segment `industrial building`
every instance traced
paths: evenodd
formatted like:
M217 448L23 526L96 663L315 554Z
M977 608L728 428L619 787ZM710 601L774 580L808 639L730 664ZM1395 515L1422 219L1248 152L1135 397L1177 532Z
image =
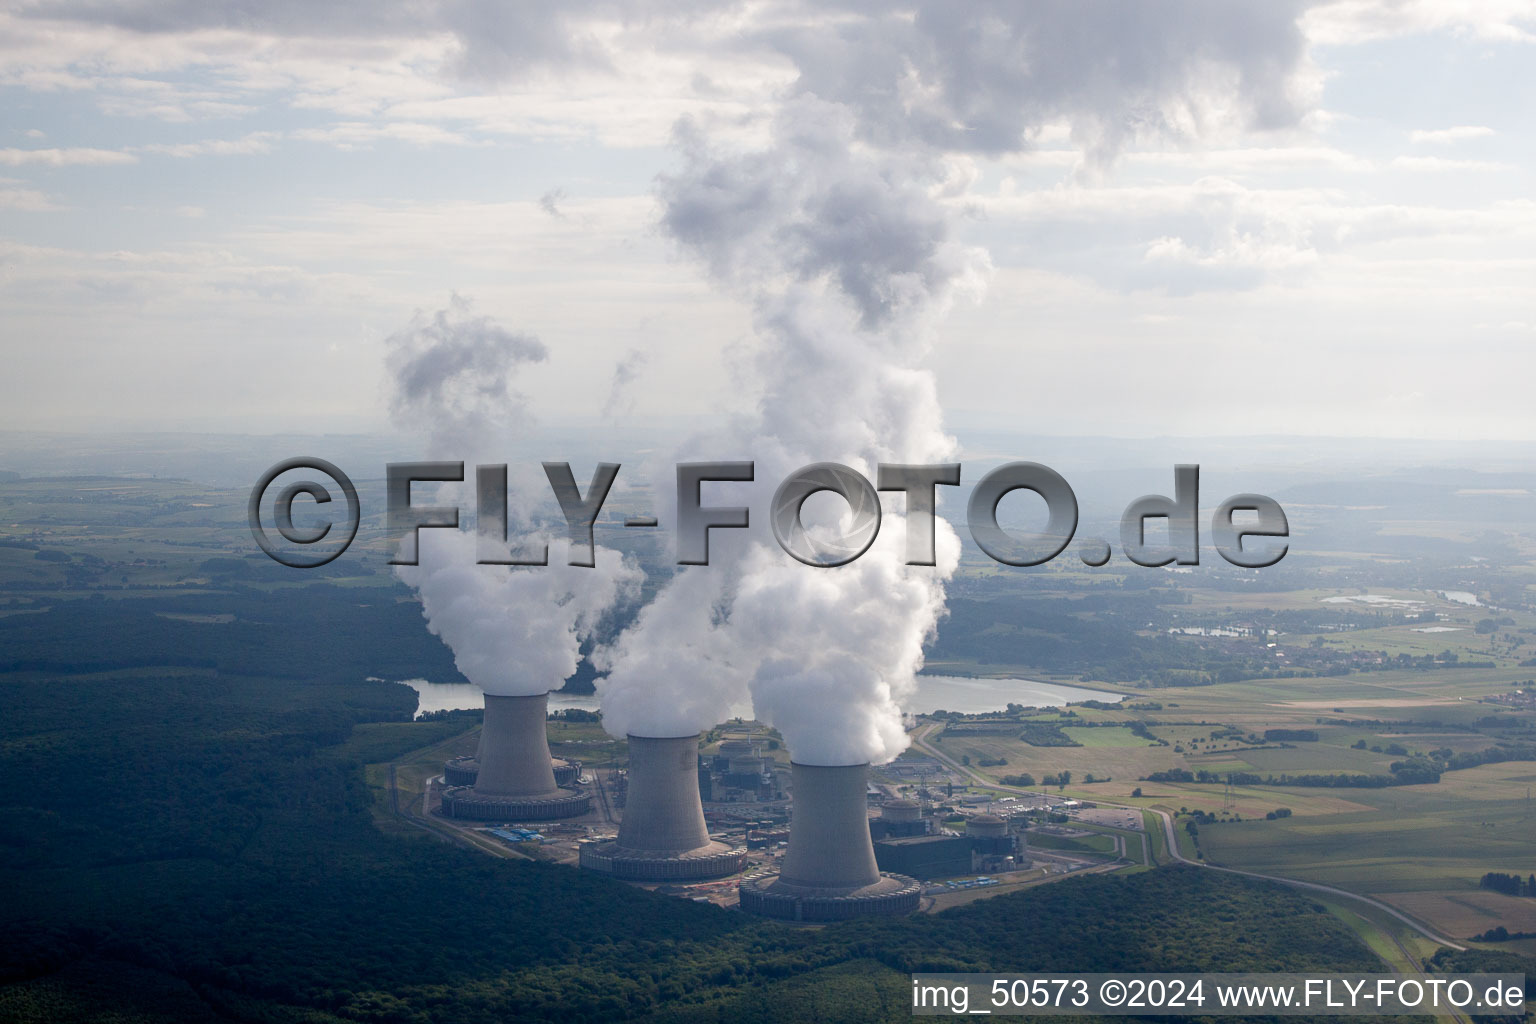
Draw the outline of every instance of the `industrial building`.
M880 870L903 873L924 880L967 874L974 870L972 841L969 837L938 834L883 839L873 844L876 860Z
M774 771L775 763L771 758L764 757L752 741L738 737L724 739L715 754L698 759L698 780L701 797L704 801L735 803L767 802L782 798L782 792Z
M866 810L869 765L817 766L794 763L792 767L792 810L789 844L778 874L769 874L740 883L739 892L741 909L766 916L799 921L830 921L860 916L908 914L918 909L922 886L913 878L898 874L882 874L876 862Z
M731 738L722 742L713 758L713 768L718 772L724 773L729 770L730 763L734 758L753 757L758 756L751 741L738 738Z
M581 867L636 881L672 881L716 878L740 872L745 864L746 849L710 840L700 800L698 765L698 734L666 738L628 736L629 762L625 804L616 841L582 844L578 855Z
M929 822L922 816L921 807L916 801L898 797L884 804L880 816L870 820L869 825L872 839L876 840L927 835L930 831Z
M452 818L485 821L547 820L581 815L590 809L591 796L574 788L561 788L556 781L546 733L547 693L529 696L487 695L474 784L445 788L441 798L441 814Z
M1032 863L1024 834L1015 830L1010 819L988 813L971 816L967 823L966 835L971 841L977 868L981 870L997 870L1027 867Z
M966 874L978 870L997 870L1024 866L1030 863L1022 835L1014 833L1006 819L990 813L980 813L969 818L964 835L927 834L926 823L916 819L924 827L922 831L886 832L874 841L876 861L881 870L903 873L923 880ZM884 807L881 818L870 822L872 834L882 830L881 826L902 825L911 813L910 801L893 801ZM894 813L896 821L886 823Z

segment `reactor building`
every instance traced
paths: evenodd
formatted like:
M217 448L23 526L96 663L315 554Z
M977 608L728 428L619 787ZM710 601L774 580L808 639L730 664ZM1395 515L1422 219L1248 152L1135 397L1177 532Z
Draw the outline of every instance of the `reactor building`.
M528 696L485 695L485 714L472 783L451 785L441 795L441 814L451 818L486 821L542 820L571 817L590 810L590 795L557 782L555 764L563 765L567 782L575 780L570 765L551 759L546 732L548 693Z
M579 857L580 866L632 881L678 882L717 878L740 872L746 861L746 849L711 840L703 814L699 785L698 734L676 737L627 736L629 755L626 800L616 841L582 844Z
M909 914L918 908L922 885L908 875L881 874L876 862L866 810L869 765L821 766L792 763L792 810L789 844L779 872L744 881L739 886L740 908L765 916L798 921L831 921L861 916Z

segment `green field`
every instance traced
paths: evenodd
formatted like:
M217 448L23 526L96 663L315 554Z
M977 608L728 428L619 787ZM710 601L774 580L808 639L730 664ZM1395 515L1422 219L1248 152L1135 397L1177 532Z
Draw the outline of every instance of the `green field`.
M1029 846L1039 849L1105 855L1113 855L1116 847L1112 836L1100 834L1090 836L1066 837L1031 832L1028 837Z
M1532 765L1514 762L1451 773L1440 785L1399 787L1377 791L1351 791L1351 799L1367 807L1359 811L1318 815L1299 811L1290 818L1276 821L1253 820L1202 827L1201 844L1212 862L1337 885L1352 891L1378 893L1475 889L1479 878L1488 871L1530 871L1536 868L1536 811L1524 795ZM1289 804L1289 790L1277 803Z
M1068 727L1061 730L1085 748L1102 748L1123 747L1144 748L1152 744L1147 740L1135 735L1127 728L1106 727L1084 728L1074 728Z

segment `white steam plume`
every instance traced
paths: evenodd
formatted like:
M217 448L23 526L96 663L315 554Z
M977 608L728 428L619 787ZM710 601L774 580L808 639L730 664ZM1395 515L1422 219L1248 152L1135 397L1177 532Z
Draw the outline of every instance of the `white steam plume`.
M417 590L430 631L450 645L459 671L490 695L537 695L556 688L578 668L581 643L592 634L607 610L638 592L641 572L615 551L597 546L593 568L568 566L564 541L534 527L527 516L533 495L548 496L548 485L541 476L523 475L514 481L509 502L510 548L523 553L548 547L549 565L524 567L478 565L478 539L470 530L421 529L417 566L395 566L396 576ZM524 398L511 387L521 366L547 358L547 349L534 337L511 333L484 316L473 316L469 303L455 296L450 308L416 320L387 341L393 389L391 407L398 420L428 437L430 458L466 462L466 478L473 482L476 463L501 464L511 441L531 423ZM442 486L432 503L452 503L474 493L472 487Z
M603 408L603 417L610 418L627 414L633 410L634 398L631 392L635 381L641 376L649 361L647 353L639 349L630 349L615 366L611 380L609 394Z
M773 146L766 152L718 157L694 134L681 133L686 166L662 183L666 230L754 302L761 342L752 375L763 387L756 409L701 445L714 457L754 458L758 482L735 492L761 513L779 479L813 461L840 461L873 478L878 462L929 463L954 460L955 444L943 430L933 375L919 366L929 351L932 325L958 290L979 288L988 268L984 255L954 242L944 210L926 189L940 162L856 154L847 110L804 97L791 103L776 121ZM749 691L756 714L783 730L797 760L823 765L888 760L905 746L899 709L922 662L922 645L943 610L944 582L958 563L959 540L945 521L937 522L938 566L905 567L903 508L899 499L885 507L886 519L874 546L854 563L834 569L811 568L791 559L768 537L711 539L712 565L682 570L606 655L611 672L601 686L605 723L615 734L676 735L709 727L728 715ZM818 518L807 504L808 526L836 527L837 516Z
M759 39L794 60L801 77L776 118L768 147L749 153L719 153L685 125L678 131L685 167L661 182L665 229L716 278L753 303L759 346L751 375L762 387L756 408L697 443L683 456L756 460L758 484L729 492L757 510L759 532L718 531L711 541L712 566L682 570L603 657L610 674L600 686L609 731L673 736L714 725L749 694L757 716L781 729L796 761L830 765L889 760L907 744L898 712L922 663L922 646L944 612L944 587L958 560L958 538L939 521L937 567L905 567L901 499L888 500L878 541L857 562L835 569L811 568L789 559L760 530L769 492L787 472L814 461L844 462L873 478L876 462L953 462L956 448L943 429L934 378L923 366L939 319L953 297L986 277L986 256L954 241L955 212L975 172L965 154L1001 155L1022 150L1045 124L1066 120L1090 167L1104 166L1129 142L1156 135L1193 142L1231 126L1269 128L1293 124L1302 111L1303 45L1291 5L1235 5L1206 0L1135 6L1086 1L1031 4L916 4L897 9L849 6L845 16L807 30L766 30Z
M428 439L430 448L438 455L464 460L472 451L488 454L527 427L526 397L512 388L512 381L523 365L547 360L549 350L535 337L506 331L485 315L474 316L471 301L454 294L449 307L428 316L418 313L409 326L386 339L386 362L392 388L389 407L397 422Z

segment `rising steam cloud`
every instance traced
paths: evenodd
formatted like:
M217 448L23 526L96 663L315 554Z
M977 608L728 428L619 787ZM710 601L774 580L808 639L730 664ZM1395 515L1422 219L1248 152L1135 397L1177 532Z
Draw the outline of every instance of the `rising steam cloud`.
M957 446L944 430L933 374L924 366L943 314L958 293L979 290L990 266L985 254L955 240L957 219L975 167L970 156L1021 152L1044 125L1065 120L1092 170L1141 137L1172 136L1191 143L1234 126L1268 128L1292 125L1305 107L1297 7L1192 0L1140 8L1076 0L1035 4L920 4L898 10L850 8L846 17L805 31L768 32L758 39L793 60L801 75L776 117L768 146L751 152L722 152L687 122L676 133L683 169L662 179L663 228L719 282L752 303L759 346L749 376L762 385L758 404L678 457L753 458L758 470L750 501L760 517L772 487L789 471L814 461L841 461L873 478L876 462L954 462ZM795 761L827 765L887 761L907 745L899 711L923 662L922 648L944 613L945 584L958 563L959 538L939 521L937 566L904 566L902 499L887 499L880 537L862 559L837 569L813 569L793 561L768 541L715 534L711 566L681 570L601 659L610 674L600 685L606 725L613 734L680 735L711 727L749 699L757 717L781 729Z
M459 671L490 695L538 695L559 687L579 667L581 646L616 602L634 597L642 574L617 552L598 546L593 568L568 566L564 554L565 541L537 528L529 519L530 495L549 493L543 478L515 477L509 502L509 547L523 553L549 547L549 566L520 568L475 564L480 556L477 537L467 530L429 529L420 531L418 566L395 566L397 576L418 591L429 630L450 645ZM531 422L524 397L512 387L520 368L547 358L547 349L534 337L509 332L486 316L474 316L469 302L455 297L450 308L417 319L386 341L392 385L391 408L400 424L427 438L430 457L466 462L466 474L472 481L476 462L505 463L507 447ZM474 506L464 489L443 485L437 502Z
M979 288L989 268L984 254L953 241L948 216L926 188L937 161L853 154L853 122L844 108L803 97L789 104L775 123L773 146L767 151L721 156L686 128L680 134L685 166L662 183L665 228L719 278L753 302L760 343L751 374L763 387L757 409L707 445L715 457L754 457L758 479L749 502L761 510L779 479L812 461L841 461L873 478L877 462L952 462L956 444L944 431L933 375L919 367L929 350L933 325L958 291ZM770 540L719 539L714 565L682 571L607 654L611 671L600 692L609 730L672 736L713 726L749 695L755 714L782 730L796 760L817 765L886 761L906 745L899 709L922 662L922 646L943 611L944 583L957 564L960 543L948 523L938 522L938 566L906 567L900 499L889 505L877 543L860 560L837 569L813 569L792 560ZM808 505L810 525L836 528L836 513L817 518Z

